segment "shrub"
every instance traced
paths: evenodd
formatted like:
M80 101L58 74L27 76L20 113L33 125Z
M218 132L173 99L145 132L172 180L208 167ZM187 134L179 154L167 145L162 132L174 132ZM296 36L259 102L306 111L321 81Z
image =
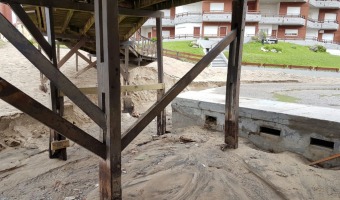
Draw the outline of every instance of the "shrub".
M263 48L269 51L276 52L282 52L282 48L274 45L265 45Z
M312 45L314 46L310 46L309 49L314 52L326 52L326 48L324 46L320 45Z
M157 40L157 38L156 37L152 37L151 40L152 42L156 42Z
M210 39L206 36L205 35L204 40L208 40Z

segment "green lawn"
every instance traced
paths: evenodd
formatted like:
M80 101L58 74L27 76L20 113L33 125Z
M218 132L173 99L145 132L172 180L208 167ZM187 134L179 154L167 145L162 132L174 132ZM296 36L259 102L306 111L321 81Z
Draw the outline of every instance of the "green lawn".
M191 41L175 41L173 42L163 42L163 48L166 49L180 52L184 52L199 55L204 55L203 50L202 48L194 48L189 46L189 43L190 45Z
M244 45L243 50L243 62L263 63L272 64L300 65L305 66L335 67L340 69L340 56L335 56L325 52L324 53L318 52L314 52L310 51L308 47L294 44L290 43L280 42L277 44L269 44L275 46L282 48L282 53L278 53L268 52L261 51L262 44L257 42L252 42Z

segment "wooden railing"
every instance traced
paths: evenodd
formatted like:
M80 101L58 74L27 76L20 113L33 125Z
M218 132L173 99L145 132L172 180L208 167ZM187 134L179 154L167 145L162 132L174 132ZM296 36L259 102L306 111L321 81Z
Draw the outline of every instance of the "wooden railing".
M188 53L175 51L171 50L163 49L163 55L169 57L174 58L180 60L186 61L190 61L195 63L202 59L203 55L200 55Z
M139 31L137 31L134 36L130 38L130 41L132 41L132 43L131 47L136 51L142 56L144 56L156 58L157 56L157 48L156 41L143 36L141 34Z

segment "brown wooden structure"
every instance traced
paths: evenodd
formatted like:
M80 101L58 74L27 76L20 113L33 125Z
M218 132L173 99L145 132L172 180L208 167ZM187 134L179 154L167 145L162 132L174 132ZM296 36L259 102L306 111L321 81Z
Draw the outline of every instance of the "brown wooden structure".
M165 107L208 66L213 59L230 44L227 84L225 142L233 148L237 148L238 130L238 113L241 57L246 6L246 0L233 0L232 30L182 78L171 88L166 93L163 87L157 86L158 92L158 101L151 107L125 132L121 134L121 85L128 85L128 73L127 68L129 60L125 51L125 67L121 67L120 54L128 48L122 46L140 27L149 17L156 17L157 39L158 82L161 86L164 81L163 72L161 29L161 19L163 15L159 10L190 3L197 2L196 0L56 0L0 0L0 2L8 4L30 32L46 55L43 54L24 37L4 16L0 14L0 33L4 36L51 82L51 109L47 108L5 80L0 77L0 98L51 128L50 151L50 158L56 158L67 159L66 149L67 145L66 137L100 157L99 175L100 179L100 193L101 199L122 199L121 182L121 153L138 134L157 116L157 134L165 134ZM98 73L98 88L93 89L98 95L98 106L91 102L82 91L74 85L59 69L71 54L77 54L88 62L90 66L96 66ZM63 118L64 102L64 96L66 96L89 116L102 130L101 141L94 138ZM71 47L70 53L60 60L56 49L56 41ZM97 60L93 62L78 52L79 48L91 53L96 53ZM121 73L124 78L124 83L120 84ZM48 36L48 41L44 39L44 35Z

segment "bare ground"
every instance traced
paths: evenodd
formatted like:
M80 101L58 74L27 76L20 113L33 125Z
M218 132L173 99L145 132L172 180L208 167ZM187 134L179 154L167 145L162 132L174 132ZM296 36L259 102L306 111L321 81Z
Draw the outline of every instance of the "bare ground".
M172 130L171 121L171 111L168 107L167 112L168 120L167 129L172 132L160 137L153 137L156 133L154 120L122 153L122 175L123 195L124 199L340 199L340 174L338 169L325 169L308 166L309 161L295 154L287 152L276 154L262 151L254 146L247 140L241 138L239 148L235 150L222 151L220 145L224 142L222 133L204 129L199 127L189 127L185 129ZM99 158L73 143L68 150L68 161L50 160L47 153L49 129L29 117L4 103L0 102L0 177L0 199L65 199L65 197L74 197L74 199L98 199L98 166ZM46 105L48 104L48 95L39 91L39 72L11 46L7 44L4 48L0 48L0 55L4 55L1 60L0 77L4 78ZM276 72L270 72L242 71L242 82L246 83L269 82L300 82L304 84L314 82L315 78ZM187 90L194 90L225 85L226 69L215 69L207 68ZM75 123L89 133L97 137L100 129L67 100L68 105L66 111L67 119ZM168 58L164 58L167 89L193 65ZM74 57L62 70L78 86L96 86L96 70L91 70L75 79ZM155 62L148 66L131 69L132 84L157 83ZM156 98L155 92L141 92L131 94L138 112L144 112ZM136 119L127 114L122 115L122 131L126 130ZM317 78L324 83L330 83L339 82L339 78ZM195 142L184 143L180 136L191 139ZM94 101L96 97L90 96Z

